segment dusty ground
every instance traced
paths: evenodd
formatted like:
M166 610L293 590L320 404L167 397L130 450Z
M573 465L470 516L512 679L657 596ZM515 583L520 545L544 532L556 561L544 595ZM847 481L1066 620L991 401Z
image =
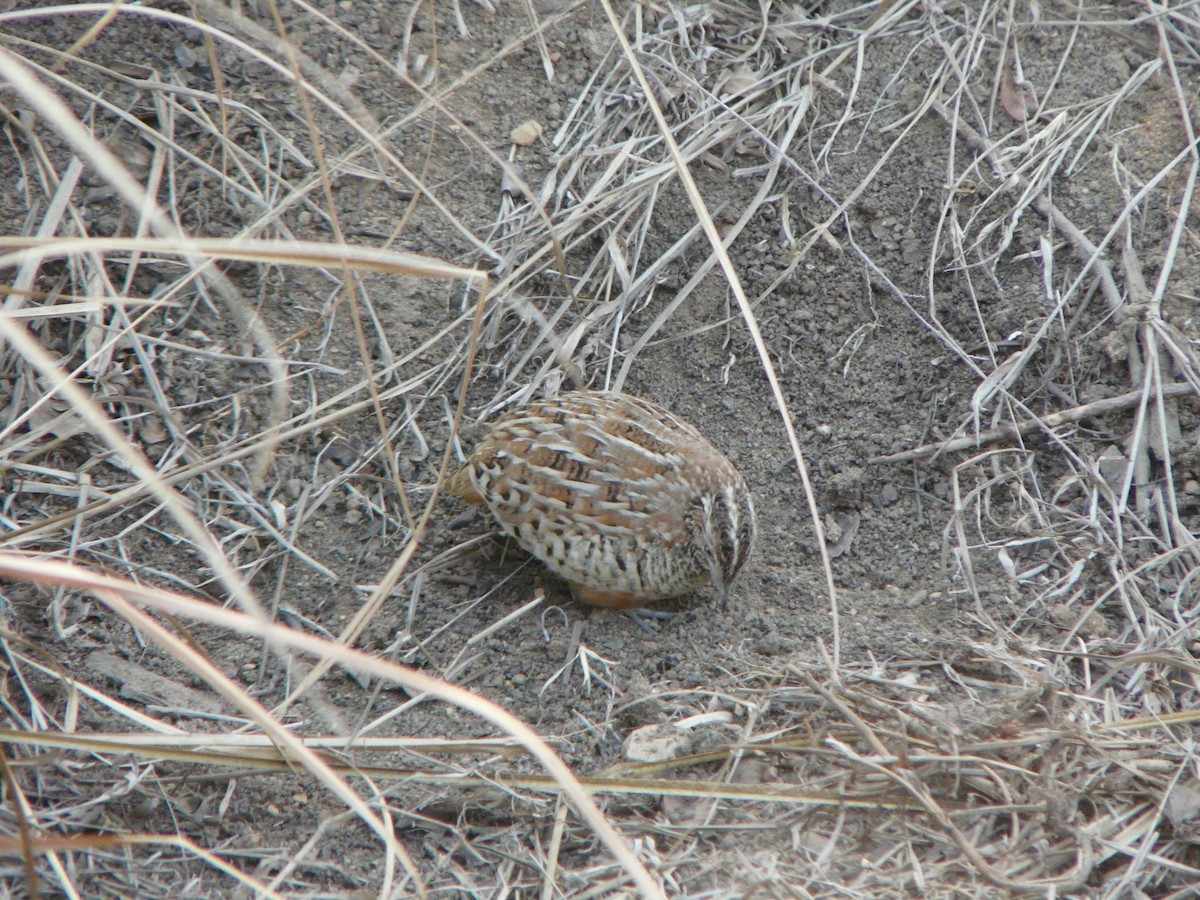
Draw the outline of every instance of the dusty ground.
M829 743L849 721L807 679L827 684L834 654L850 681L898 706L935 708L948 732L1006 738L1077 720L1050 697L1058 684L1089 711L1111 702L1131 716L1186 712L1195 696L1193 546L1200 524L1196 393L1164 401L1166 442L1134 404L976 448L894 463L878 457L1119 396L1138 387L1154 359L1093 275L1080 279L1080 245L1064 222L1098 244L1137 192L1152 185L1107 246L1120 300L1169 265L1160 311L1182 351L1162 350L1161 381L1186 381L1197 333L1195 220L1171 243L1181 203L1191 200L1186 130L1168 56L1195 116L1194 4L1157 25L1101 7L998 8L795 4L745 5L644 6L642 59L678 140L702 132L751 75L772 85L738 114L756 124L718 135L689 168L714 219L726 230L752 212L730 249L811 471L838 590L838 634L802 484L757 350L718 268L637 348L637 342L712 252L702 234L637 283L698 221L664 151L598 2L537 5L540 47L524 4L462 5L463 34L446 3L404 25L409 6L349 0L315 14L283 6L287 37L307 58L294 64L364 132L391 128L377 148L326 107L300 105L267 3L243 3L241 24L202 3L197 14L283 63L279 72L187 24L124 10L90 35L97 13L23 17L18 3L1 25L7 49L42 67L75 112L156 194L189 234L348 242L410 251L493 272L499 284L485 320L461 436L530 387L539 394L569 381L539 333L547 316L591 387L608 387L636 348L623 389L656 400L692 422L739 465L756 497L760 539L727 612L707 592L662 604L673 616L648 637L619 615L582 608L535 564L493 540L486 517L440 499L406 577L357 645L467 686L531 723L581 775L611 772L637 727L713 713L687 736L689 752L721 751L741 741L812 738L811 753L758 753L738 771L718 752L694 777L836 790ZM171 308L130 308L142 345L128 339L99 361L95 347L121 316L65 316L25 321L162 473L216 460L176 484L260 598L293 627L337 635L408 543L443 460L476 298L459 281L223 262L240 300L260 317L288 365L288 414L311 426L281 444L260 487L234 452L270 424L269 371L234 313L168 262L92 264L85 254L40 267L28 307L62 294L103 294L102 271L125 297L151 297L170 287ZM847 808L615 795L605 802L672 895L920 894L919 866L897 859L915 841L941 893L1007 893L927 830ZM50 833L181 833L268 881L328 820L315 849L278 889L293 895L373 895L384 882L378 841L311 780L110 756L132 783L84 818L74 805L112 785L114 771L65 753L53 765L81 767L78 786L24 787ZM229 599L173 520L145 498L22 534L78 505L78 472L109 493L131 480L95 436L46 422L67 406L57 399L5 434L4 549L37 550L219 603ZM148 676L203 688L125 622L86 597L15 585L8 592L11 641L59 675L11 661L7 727L121 732L128 719L65 688L59 666L120 702L194 732L233 730L230 706L201 713ZM447 894L539 891L555 810L537 795L461 791L446 778L430 785L383 780L401 838L429 886ZM1058 773L1058 759L1019 757L1032 799L1063 804L1028 814L1032 830L957 822L975 841L1010 841L988 860L1016 880L1063 876L1065 888L1099 896L1127 884L1163 895L1187 885L1200 859L1179 817L1151 825L1172 865L1132 864L1114 836L1070 872L1077 835L1121 816ZM0 164L0 206L10 235L35 234L71 153L41 115L31 137L11 122ZM406 703L409 694L333 671L288 716L302 734L346 734ZM280 701L301 671L222 630L194 625L189 632L213 661L269 705ZM139 221L88 164L58 235L130 236ZM471 715L427 700L364 730L366 736L474 737L497 733ZM559 891L614 890L621 883L584 828L570 828L560 852ZM185 853L146 868L138 893L224 896L231 882ZM489 149L515 164L557 223L577 299L569 303L537 217L507 193ZM1090 689L1126 670L1097 661L1144 650L1172 657L1155 688ZM363 377L399 361L382 382L388 443L369 407L316 425L316 405L364 400ZM7 423L38 396L26 361L9 351L0 388ZM1137 771L1102 796L1126 798L1131 819L1169 795ZM406 43L410 74L422 78L436 62L436 110L392 66ZM756 198L791 113L800 123L768 196ZM84 897L123 890L100 869L71 875ZM1126 504L1123 457L1145 453L1155 447ZM474 638L541 591L545 603L481 640ZM938 798L970 805L956 782L929 776ZM529 120L544 130L529 146L514 146L511 130ZM1033 845L1055 849L1034 868L1012 861ZM0 95L14 117L32 104L9 87ZM621 139L623 184L603 181ZM123 113L175 142L149 144ZM14 893L25 877L17 859L1 873ZM1162 776L1195 782L1194 760ZM877 724L891 753L904 729ZM969 57L965 83L946 73Z

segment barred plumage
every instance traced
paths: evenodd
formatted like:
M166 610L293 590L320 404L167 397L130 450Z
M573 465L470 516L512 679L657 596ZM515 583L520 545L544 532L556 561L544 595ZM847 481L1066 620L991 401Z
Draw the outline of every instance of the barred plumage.
M726 605L732 582L748 557L757 530L752 501L743 479L731 462L695 429L655 403L623 394L582 391L534 402L506 414L494 424L447 487L450 493L488 507L505 533L572 586L577 597L596 606L632 607L684 594L713 582Z

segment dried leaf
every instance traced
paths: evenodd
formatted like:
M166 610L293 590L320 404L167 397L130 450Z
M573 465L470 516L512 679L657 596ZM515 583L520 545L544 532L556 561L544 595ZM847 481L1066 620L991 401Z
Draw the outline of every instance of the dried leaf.
M1113 492L1118 494L1122 489L1128 468L1129 462L1127 458L1120 448L1114 444L1109 446L1102 452L1097 461L1100 474Z
M674 759L690 751L694 736L691 732L684 731L673 725L656 724L638 728L629 735L625 743L625 757L632 762L660 762Z
M174 54L177 62L180 67L186 70L191 69L197 65L199 58L189 45L183 42L177 42L174 48Z
M1000 85L1000 102L1005 111L1016 121L1020 122L1028 120L1036 111L1038 105L1032 84L1018 76L1014 67L1008 67L1002 74Z
M223 713L220 701L208 693L185 686L172 679L149 671L131 661L105 651L97 651L86 657L86 665L92 672L112 679L121 685L120 696L149 705L168 707L177 712L196 712L210 715Z
M510 137L510 141L517 146L529 146L536 142L541 136L543 132L543 126L535 120L526 120L512 130Z
M840 557L849 550L856 536L861 520L858 514L837 512L833 516L833 520L827 527L827 540L828 552L831 559Z
M87 314L84 327L84 347L86 355L86 371L94 379L101 379L109 373L120 341L110 341L111 332L109 326L112 310L103 304L100 308ZM95 297L104 297L106 293L106 280L101 272L93 270L88 275L88 293Z
M749 93L761 80L757 72L747 65L743 64L734 69L727 75L718 92L721 97L725 98L739 96Z
M1171 823L1178 828L1189 821L1200 817L1200 791L1196 782L1180 782L1174 785L1168 794L1164 806L1164 812Z
M148 445L154 445L164 442L168 437L168 433L156 417L149 417L138 429L139 436L144 443Z

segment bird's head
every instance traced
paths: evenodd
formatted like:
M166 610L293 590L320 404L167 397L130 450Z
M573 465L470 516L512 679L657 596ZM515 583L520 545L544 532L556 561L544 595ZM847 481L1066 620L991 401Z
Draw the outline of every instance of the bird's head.
M727 608L732 583L748 557L756 535L756 520L752 500L744 484L726 485L701 499L694 522L696 533L694 543L702 564L720 595L723 609Z

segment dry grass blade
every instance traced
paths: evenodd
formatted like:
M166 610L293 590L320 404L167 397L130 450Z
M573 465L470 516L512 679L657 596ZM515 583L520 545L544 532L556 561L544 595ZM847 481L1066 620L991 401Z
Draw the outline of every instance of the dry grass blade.
M182 836L167 834L128 834L116 836L99 835L87 837L41 837L19 846L0 836L0 856L23 856L27 854L47 855L59 853L86 855L101 855L113 851L125 851L141 847L152 848L159 852L166 847L174 847L205 862L214 869L225 874L232 880L261 896L283 900L283 896L264 883L223 860L218 854L208 851ZM31 877L28 882L34 886L38 881Z
M343 737L303 737L302 745L318 753L323 765L340 775L432 785L457 785L562 795L564 786L556 778L488 768L484 771L424 769L373 764L367 761L367 755L402 752L425 757L487 754L491 759L515 756L519 745L511 739L452 741L433 739L356 737L352 743L352 760ZM120 754L150 760L219 767L237 772L239 778L251 773L267 774L294 771L296 759L266 735L156 735L104 734L68 735L0 729L0 740L17 747L59 749L92 754ZM636 766L633 773L603 777L579 777L578 782L591 795L620 795L778 803L793 807L818 806L873 810L895 809L915 811L921 808L894 795L883 782L849 793L819 791L784 783L734 784L689 778L648 777L668 766ZM727 750L719 754L673 760L669 768L678 771L728 758L733 751ZM795 744L756 745L756 751L785 753L803 748ZM961 815L970 809L956 806L953 811Z
M337 644L271 624L265 626L250 617L163 591L149 589L50 560L0 553L0 573L7 578L93 591L98 598L152 636L229 700L249 715L281 747L350 806L405 863L419 886L420 878L407 853L359 795L250 696L169 631L133 605L133 601L161 613L192 618L307 653L395 683L467 709L517 738L555 779L576 810L623 866L640 891L649 896L660 894L658 886L556 753L529 727L498 706L467 691L408 668L392 664Z
M173 255L212 259L238 260L264 265L322 266L343 267L388 274L449 280L462 280L482 290L489 281L486 273L417 254L346 244L324 244L300 241L263 241L242 239L166 238L92 238L88 239L50 238L31 239L0 236L0 250L9 250L9 255L0 257L0 268L88 253L100 255L125 252L152 255Z

